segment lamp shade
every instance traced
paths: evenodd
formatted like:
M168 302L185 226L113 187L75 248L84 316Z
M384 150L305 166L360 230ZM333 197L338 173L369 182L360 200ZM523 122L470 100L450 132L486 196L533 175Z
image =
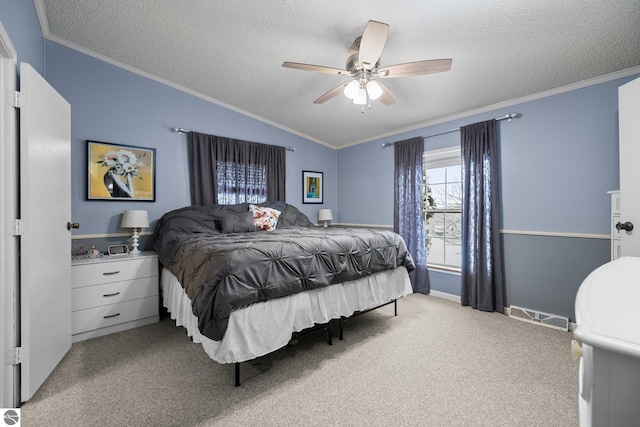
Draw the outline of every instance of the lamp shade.
M146 210L125 210L123 214L121 225L122 228L144 228L149 226L148 214Z
M332 213L331 209L320 209L318 215L318 221L329 221L333 220Z
M353 104L360 105L365 105L367 101L367 93L365 88L361 87L358 91L356 96L353 100Z
M382 88L378 82L372 80L367 83L366 88L370 99L375 100L379 98L382 94L383 92Z
M353 99L357 96L359 89L359 81L357 80L352 80L352 81L348 83L343 92L345 96L351 99Z

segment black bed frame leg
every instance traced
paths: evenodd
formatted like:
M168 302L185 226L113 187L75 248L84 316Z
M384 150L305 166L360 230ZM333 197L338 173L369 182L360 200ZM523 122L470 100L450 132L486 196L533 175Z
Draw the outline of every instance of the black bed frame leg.
M339 339L342 340L343 340L343 327L344 317L341 317L338 319L339 323Z
M331 325L331 321L329 321L326 326L327 333L328 335L328 339L327 341L328 345L332 345L333 343L332 338Z
M397 318L398 314L397 299L392 300L394 301L394 316L396 316Z
M240 364L239 362L235 362L235 387L241 386L240 385Z

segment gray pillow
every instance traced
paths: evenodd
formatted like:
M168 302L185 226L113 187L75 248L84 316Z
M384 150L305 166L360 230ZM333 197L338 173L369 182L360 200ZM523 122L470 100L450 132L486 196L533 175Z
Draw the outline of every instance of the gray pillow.
M234 213L226 213L222 216L219 216L220 226L222 233L231 233L252 232L256 231L256 226L253 219L253 211L246 211L248 212Z

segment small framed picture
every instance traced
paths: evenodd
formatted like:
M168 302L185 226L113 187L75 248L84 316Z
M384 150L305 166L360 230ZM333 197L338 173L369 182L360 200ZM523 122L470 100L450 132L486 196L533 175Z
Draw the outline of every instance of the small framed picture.
M323 204L323 172L307 171L303 171L303 203L308 204Z
M156 149L150 148L137 147L87 140L87 200L151 201L155 201L155 165Z

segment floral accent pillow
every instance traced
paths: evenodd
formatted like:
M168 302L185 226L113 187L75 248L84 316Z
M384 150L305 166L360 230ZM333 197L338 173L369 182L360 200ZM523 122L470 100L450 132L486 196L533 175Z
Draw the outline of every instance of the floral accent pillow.
M253 212L253 219L257 229L260 230L271 231L275 230L278 222L278 219L281 213L280 211L267 207L262 207L251 204L248 209Z

